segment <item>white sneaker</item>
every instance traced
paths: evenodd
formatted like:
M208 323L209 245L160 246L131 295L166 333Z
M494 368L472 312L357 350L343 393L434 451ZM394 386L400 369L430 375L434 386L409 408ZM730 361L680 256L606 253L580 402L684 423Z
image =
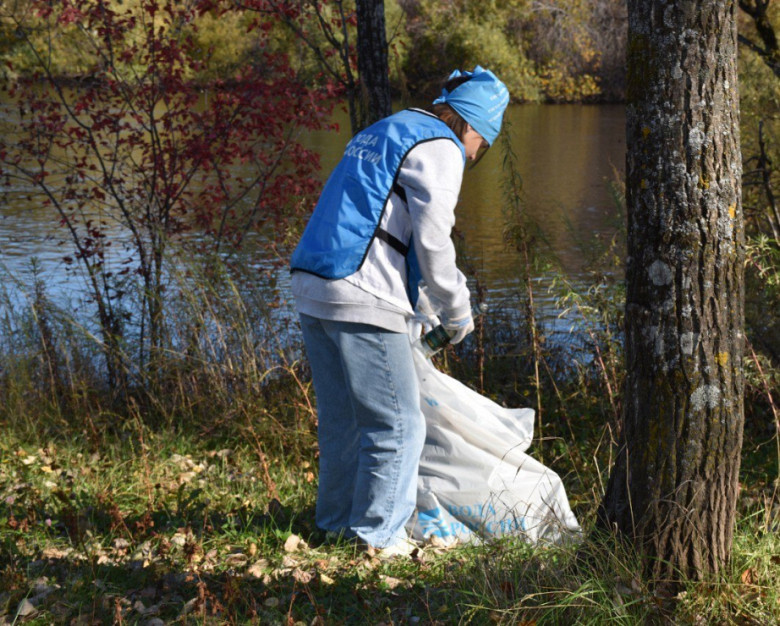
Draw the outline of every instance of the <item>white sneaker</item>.
M417 543L410 539L402 539L397 542L389 546L375 551L374 555L381 560L386 559L390 559L398 557L405 558L412 558L420 550L420 546Z

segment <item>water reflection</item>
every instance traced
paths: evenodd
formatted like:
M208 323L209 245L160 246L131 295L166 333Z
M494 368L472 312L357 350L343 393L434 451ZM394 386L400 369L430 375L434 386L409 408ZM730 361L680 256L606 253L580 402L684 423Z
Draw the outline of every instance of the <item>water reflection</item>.
M585 239L598 233L604 235L613 233L615 208L606 185L614 175L614 168L623 169L625 149L623 108L613 106L525 105L510 108L508 116L512 145L523 182L523 209L530 220L540 228L564 271L575 279L583 270L583 259L577 248L579 238ZM499 145L493 147L475 169L466 171L458 215L458 226L464 232L467 244L481 259L486 282L494 286L509 286L518 272L519 257L504 245L502 234L505 223L501 172L503 156Z

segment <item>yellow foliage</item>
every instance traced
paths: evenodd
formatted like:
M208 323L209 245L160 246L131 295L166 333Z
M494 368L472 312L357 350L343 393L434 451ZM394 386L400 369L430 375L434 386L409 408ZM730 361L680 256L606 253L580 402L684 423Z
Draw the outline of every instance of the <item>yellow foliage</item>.
M587 0L564 0L546 5L528 0L456 0L444 3L437 0L419 0L411 11L409 28L414 44L410 57L409 72L423 80L432 80L435 69L455 67L469 69L478 64L494 70L506 83L514 100L523 101L549 100L558 102L579 101L599 95L601 91L596 75L601 56L588 24L592 9Z
M540 70L540 81L543 90L548 99L557 102L572 102L579 101L599 95L600 89L596 77L590 74L574 75L569 74L566 69L554 63Z
M412 89L420 93L429 85L440 83L452 68L471 69L478 64L491 68L506 82L514 100L570 102L597 97L602 91L597 77L602 58L596 25L592 24L595 9L591 0L557 0L548 4L529 0L418 0L399 4L399 0L386 0L385 7L391 81L403 90L408 78ZM315 80L322 72L321 61L305 43L280 22L268 31L247 29L257 14L235 10L225 14L200 16L193 25L183 25L182 35L192 35L198 44L196 53L209 69L201 78L229 77L245 64L252 63L259 49L286 54L304 80ZM74 27L62 27L49 24L25 12L26 3L19 2L15 18L30 25L34 46L51 62L50 69L54 74L87 76L99 65L88 39L89 35ZM12 21L6 9L5 21L0 17L0 54L22 74L37 65L28 51L14 42ZM304 24L310 42L325 52L333 49L321 31L318 18L311 10ZM108 5L119 13L138 12L143 0L107 0ZM333 3L322 3L324 22L336 17ZM356 43L356 29L351 25L346 32L352 44ZM338 57L329 57L331 65L340 70ZM602 0L600 4L614 4L620 0ZM159 14L155 26L165 27ZM342 31L336 28L335 37L342 37ZM355 8L346 4L349 13ZM130 32L128 38L138 37Z
M258 30L248 32L248 26L252 16L244 13L231 12L223 15L217 16L209 14L204 15L197 20L196 39L198 43L198 50L203 60L209 59L209 67L218 77L227 78L235 70L245 64L252 51L262 45L262 36Z

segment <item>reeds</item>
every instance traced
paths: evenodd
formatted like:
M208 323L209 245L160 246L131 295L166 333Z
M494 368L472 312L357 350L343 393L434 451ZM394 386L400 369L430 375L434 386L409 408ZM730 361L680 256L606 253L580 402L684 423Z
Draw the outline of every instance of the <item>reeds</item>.
M238 281L248 279L212 264L199 266L173 258L166 293L164 342L152 351L142 344L142 332L127 324L114 362L121 365L123 386L111 385L104 368L105 348L88 315L73 310L89 311L88 301L77 307L49 295L33 268L29 275L9 282L0 294L2 334L0 341L0 380L4 401L0 409L0 420L17 426L25 422L30 430L50 427L99 429L137 418L147 426L167 428L188 424L207 432L227 428L243 428L248 418L259 419L262 415L282 429L311 431L315 416L293 312L278 306L262 292L240 287Z

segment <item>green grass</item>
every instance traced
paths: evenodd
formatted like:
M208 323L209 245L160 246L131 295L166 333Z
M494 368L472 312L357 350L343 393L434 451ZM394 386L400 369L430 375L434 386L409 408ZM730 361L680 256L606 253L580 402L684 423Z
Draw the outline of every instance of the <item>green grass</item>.
M0 591L0 616L13 623L19 609L34 611L16 623L110 623L145 624L156 618L164 623L353 624L619 624L664 623L666 606L641 582L637 557L592 540L573 546L534 548L516 539L437 552L429 547L414 561L378 562L348 542L328 544L312 524L317 469L313 446L308 459L273 449L261 458L248 430L243 437L204 437L195 429L153 430L137 422L107 436L98 448L90 436L48 438L8 428L0 446ZM773 502L746 501L735 538L732 567L715 582L691 584L680 596L672 618L679 623L770 624L780 621L780 546L770 513Z
M594 291L574 297L572 287L561 286L561 301L591 322L586 343L532 349L527 338L522 302L491 313L464 348L449 351L439 363L486 395L508 406L542 406L539 435L529 453L559 473L587 538L577 546L531 547L518 538L442 551L427 548L413 561L378 562L347 542L329 544L313 524L317 474L316 413L311 385L293 332L274 329L261 293L248 300L232 288L217 290L196 282L192 297L175 309L171 324L186 351L171 347L131 387L114 394L106 388L94 339L51 303L13 312L0 319L0 584L0 623L61 624L521 624L780 624L780 562L777 430L768 393L779 376L770 359L747 363L747 414L738 521L729 568L706 582L690 582L676 598L659 597L641 577L640 558L625 548L589 535L614 454L622 397L622 350L615 329L621 296ZM586 352L599 345L599 360Z

